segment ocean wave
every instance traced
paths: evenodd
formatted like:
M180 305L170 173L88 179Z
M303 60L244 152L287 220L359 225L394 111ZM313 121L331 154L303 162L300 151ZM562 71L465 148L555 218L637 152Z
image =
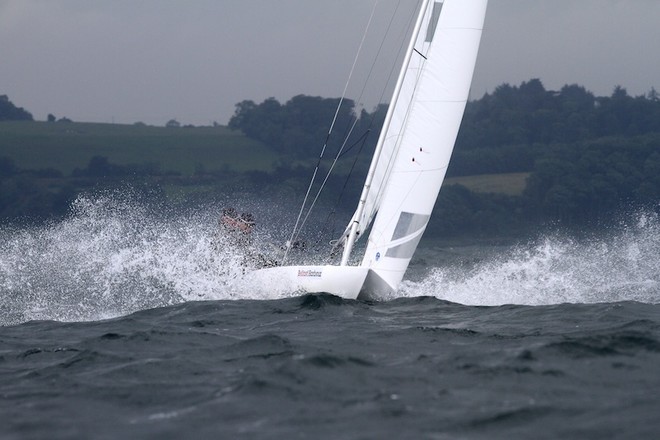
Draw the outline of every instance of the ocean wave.
M113 318L140 310L198 300L279 299L284 295L267 289L247 288L242 281L251 268L244 249L237 249L218 227L218 206L173 213L141 201L129 192L77 198L67 219L41 227L11 228L0 229L0 324L5 325L35 320L86 321ZM532 244L505 249L500 253L474 258L476 263L467 265L434 262L433 250L421 277L404 282L396 297L430 296L449 301L469 305L589 303L627 301L660 303L660 222L656 215L640 214L631 225L592 240L578 240L557 235L543 238ZM277 208L271 202L246 208L257 212L257 218L268 219L267 224L260 224L248 252L276 256L282 252L272 245L286 235L285 228L274 219L273 210Z

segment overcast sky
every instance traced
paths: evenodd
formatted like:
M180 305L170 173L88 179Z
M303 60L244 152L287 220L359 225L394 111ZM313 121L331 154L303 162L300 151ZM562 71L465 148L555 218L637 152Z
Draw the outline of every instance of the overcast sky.
M283 102L297 94L340 97L375 0L0 0L0 92L41 120L49 113L79 121L130 123L140 121L161 126L172 117L185 124L227 123L237 102L248 98L258 102L272 96ZM615 85L621 85L634 95L645 94L653 87L660 89L660 0L491 0L471 94L475 99L505 82L515 85L532 78L540 78L548 89L557 90L566 83L583 85L597 95L610 95ZM396 52L398 37L418 0L381 0L365 48L375 50L398 1L402 3L383 53L392 58ZM373 57L365 51L348 95L357 97ZM374 105L378 91L364 98L366 107ZM379 79L382 87L387 69L378 65Z

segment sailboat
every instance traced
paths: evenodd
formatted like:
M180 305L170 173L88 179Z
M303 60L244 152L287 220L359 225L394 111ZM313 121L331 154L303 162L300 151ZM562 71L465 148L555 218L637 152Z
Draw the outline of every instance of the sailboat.
M343 247L341 262L336 265L295 265L266 268L249 273L250 283L255 283L281 293L310 293L323 292L349 299L391 297L397 290L427 226L447 169L466 106L487 8L487 0L422 0L417 18L357 208L340 240ZM370 228L362 260L355 264L354 244Z

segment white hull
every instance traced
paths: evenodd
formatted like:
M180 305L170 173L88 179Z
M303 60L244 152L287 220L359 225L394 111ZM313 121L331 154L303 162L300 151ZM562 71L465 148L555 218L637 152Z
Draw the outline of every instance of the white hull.
M262 269L246 274L245 281L249 284L254 283L259 286L268 288L270 292L282 295L291 294L319 293L324 292L348 299L357 299L365 284L369 270L365 267L354 266L326 266L285 266Z

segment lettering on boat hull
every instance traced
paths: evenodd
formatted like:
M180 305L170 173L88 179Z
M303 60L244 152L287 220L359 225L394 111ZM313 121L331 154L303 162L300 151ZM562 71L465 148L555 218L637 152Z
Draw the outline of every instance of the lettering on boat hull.
M322 271L318 270L298 270L298 277L315 277L319 278L322 277Z

